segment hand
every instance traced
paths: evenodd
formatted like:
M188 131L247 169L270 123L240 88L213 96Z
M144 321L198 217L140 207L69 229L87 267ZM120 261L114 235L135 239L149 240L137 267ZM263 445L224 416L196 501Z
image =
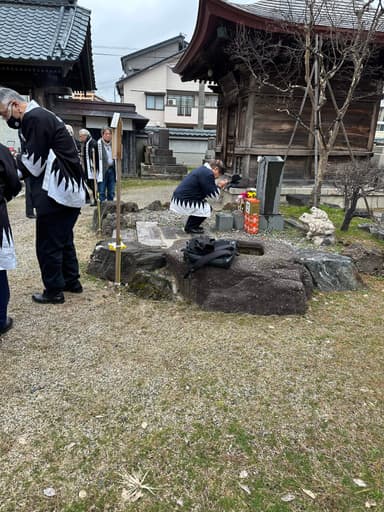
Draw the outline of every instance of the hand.
M218 185L220 188L224 188L229 182L229 180L228 179L225 179L218 181Z

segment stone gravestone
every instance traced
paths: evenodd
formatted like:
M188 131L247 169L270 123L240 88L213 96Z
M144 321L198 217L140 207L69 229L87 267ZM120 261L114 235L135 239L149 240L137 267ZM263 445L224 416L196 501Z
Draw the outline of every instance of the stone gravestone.
M209 137L207 143L207 148L206 152L204 156L204 160L207 161L214 159L215 159L216 137Z
M146 147L144 155L144 161L141 165L141 178L172 179L182 179L187 173L187 166L176 164L176 159L173 155L173 151L169 147L169 129L161 129L157 132L151 132L148 136L148 144Z
M279 213L280 196L282 183L284 160L279 156L264 156L259 159L257 182L256 186L257 190L257 197L260 201L260 212L259 227L260 231L284 230L284 222L283 218Z

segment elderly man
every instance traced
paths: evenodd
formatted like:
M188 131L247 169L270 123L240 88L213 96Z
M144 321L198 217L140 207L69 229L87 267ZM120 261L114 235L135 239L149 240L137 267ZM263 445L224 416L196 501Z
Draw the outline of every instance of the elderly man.
M200 234L205 230L200 226L204 220L211 215L211 208L206 199L218 199L220 195L220 189L224 187L229 181L225 179L218 180L217 185L215 180L225 173L223 162L219 160L212 160L209 162L191 171L182 181L175 190L172 197L170 205L170 210L178 214L189 215L184 229L185 233Z
M82 288L79 278L79 267L73 239L73 229L80 212L80 208L85 204L85 186L79 156L73 141L64 124L55 114L41 107L34 101L26 101L24 97L12 89L0 87L0 114L11 128L18 129L21 142L21 152L17 158L17 166L22 175L29 177L32 197L36 212L36 250L44 288L43 293L32 294L33 301L43 304L59 304L65 301L63 291L82 293Z
M97 142L92 137L91 133L86 129L79 129L80 153L81 163L85 174L87 187L91 192L93 199L91 206L97 206L97 184L103 180L102 173L98 171L97 152ZM94 166L96 166L96 182L95 184L94 171Z

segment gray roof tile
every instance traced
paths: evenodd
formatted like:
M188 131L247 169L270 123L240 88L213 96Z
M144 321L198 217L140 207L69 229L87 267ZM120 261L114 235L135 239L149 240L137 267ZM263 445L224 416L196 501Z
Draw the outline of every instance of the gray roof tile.
M223 1L240 9L261 17L276 20L281 20L299 23L304 23L306 15L306 0L260 0L247 4L238 4L233 1L225 0ZM342 28L356 28L356 17L352 10L354 5L357 9L360 2L361 6L363 2L348 0L316 0L315 4L314 13L315 24L319 26L336 26ZM375 11L375 4L373 4L369 12L365 13L364 20L365 25L368 29ZM377 27L380 32L384 31L384 21Z
M13 60L26 60L47 61L60 59L62 61L74 62L78 59L86 41L87 31L90 25L90 11L77 5L64 0L23 0L16 1L10 0L0 2L0 59Z

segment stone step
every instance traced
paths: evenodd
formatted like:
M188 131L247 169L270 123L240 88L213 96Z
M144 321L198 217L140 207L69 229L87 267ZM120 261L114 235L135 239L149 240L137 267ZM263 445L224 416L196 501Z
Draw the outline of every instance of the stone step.
M151 159L152 165L176 165L176 158L172 156L157 156L151 155Z

